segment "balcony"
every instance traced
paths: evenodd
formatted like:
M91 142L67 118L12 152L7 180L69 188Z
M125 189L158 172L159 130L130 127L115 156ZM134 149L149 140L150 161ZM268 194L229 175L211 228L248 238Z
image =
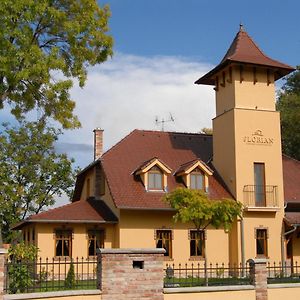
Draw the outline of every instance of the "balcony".
M277 186L267 185L245 185L243 190L245 210L248 211L265 211L275 212L279 210L278 198L277 191Z

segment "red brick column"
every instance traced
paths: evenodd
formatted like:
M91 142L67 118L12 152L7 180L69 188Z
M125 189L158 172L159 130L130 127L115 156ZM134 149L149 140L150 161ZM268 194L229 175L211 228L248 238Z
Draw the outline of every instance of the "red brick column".
M268 299L267 280L267 272L266 259L250 259L248 261L250 265L250 275L251 283L255 286L256 294L256 300L266 300Z
M164 249L100 249L99 252L98 257L100 265L100 288L102 291L102 300L137 299L163 300L163 280L164 276L163 271L163 255L165 251Z
M4 289L5 279L5 265L6 253L7 253L6 249L0 248L0 300L3 300Z

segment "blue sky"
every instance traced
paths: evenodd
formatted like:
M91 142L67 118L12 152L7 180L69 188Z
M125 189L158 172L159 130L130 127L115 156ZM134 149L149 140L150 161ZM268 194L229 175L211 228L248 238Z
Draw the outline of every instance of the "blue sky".
M225 50L229 45L238 29L240 22L244 24L247 31L268 55L292 65L300 64L299 60L300 46L299 21L300 1L296 0L253 0L249 1L225 0L184 0L113 0L104 2L109 4L112 12L112 16L110 24L112 34L115 40L115 51L142 56L164 55L188 57L194 60L205 61L216 65L224 54ZM102 5L103 1L97 1Z

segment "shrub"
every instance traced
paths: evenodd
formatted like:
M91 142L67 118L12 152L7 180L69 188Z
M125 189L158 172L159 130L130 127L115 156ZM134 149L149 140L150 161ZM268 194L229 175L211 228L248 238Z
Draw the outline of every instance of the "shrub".
M74 266L73 261L71 261L69 270L68 271L67 276L65 280L65 288L68 289L74 289L76 284L75 277Z

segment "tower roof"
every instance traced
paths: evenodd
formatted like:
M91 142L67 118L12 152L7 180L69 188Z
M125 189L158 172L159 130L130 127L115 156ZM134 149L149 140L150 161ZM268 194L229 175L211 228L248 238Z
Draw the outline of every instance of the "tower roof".
M257 45L244 29L243 25L240 25L240 29L229 48L224 57L218 65L213 69L195 82L196 84L200 84L215 85L215 74L228 65L232 63L240 63L258 66L262 66L267 67L274 70L275 80L276 80L286 75L295 70L293 67L270 58L266 55L263 52Z

